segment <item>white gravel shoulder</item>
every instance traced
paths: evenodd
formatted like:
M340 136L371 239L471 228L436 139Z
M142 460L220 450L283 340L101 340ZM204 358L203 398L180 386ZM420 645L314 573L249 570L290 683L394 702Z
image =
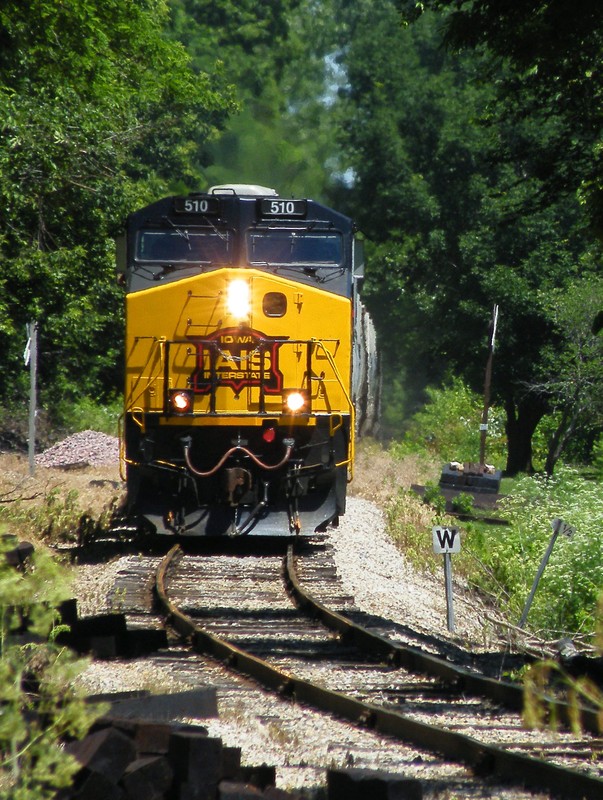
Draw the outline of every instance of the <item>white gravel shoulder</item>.
M338 572L347 591L355 598L356 604L363 611L381 616L424 633L449 636L446 598L443 567L436 575L418 572L395 545L387 534L384 516L380 509L368 500L350 497L347 502L347 510L338 528L331 532ZM474 596L470 598L464 586L455 580L453 591L454 637L477 647L489 645L491 630L485 619L485 609ZM426 552L433 546L430 537L426 537Z

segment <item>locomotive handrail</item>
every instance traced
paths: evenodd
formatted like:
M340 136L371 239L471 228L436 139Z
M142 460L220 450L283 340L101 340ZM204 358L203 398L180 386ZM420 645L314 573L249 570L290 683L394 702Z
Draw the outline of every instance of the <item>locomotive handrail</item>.
M138 375L134 384L130 389L129 395L126 399L126 411L131 411L136 410L136 403L147 390L156 383L164 369L164 364L166 360L166 346L168 343L165 337L147 336L149 337L135 337L135 343L140 339L153 339L153 344L149 349L147 357L143 367L139 369ZM151 361L153 355L156 351L157 347L159 351L159 361L156 374L146 376L146 384L139 388L139 386L145 379L143 375L144 371Z
M308 348L306 372L305 379L309 389L312 379L312 347L318 345L325 354L333 373L348 406L351 419L351 428L355 429L355 412L350 396L332 355L324 343L340 344L340 338L305 339L296 339L280 337L267 337L260 340L255 348L243 357L231 354L227 357L236 362L242 363L265 348L272 345L304 345ZM193 341L186 339L163 340L165 348L161 355L165 352L164 371L164 411L168 411L168 396L170 349L172 345L195 345L205 347L212 353L224 355L223 351L215 339L195 337ZM205 370L208 374L207 381L209 385L210 409L209 413L216 414L233 415L233 413L226 410L217 412L215 408L216 390L218 380L214 364L210 362L209 369ZM259 382L255 386L260 392L260 413L264 413L263 405L265 398L265 381L264 377L261 369ZM336 466L343 466L351 462L354 456L354 444L352 443L349 457ZM237 409L233 416L245 415L244 411ZM323 380L317 376L314 380Z
M353 466L355 454L355 411L353 403L338 370L332 355L324 344L325 340L313 339L311 341L315 344L320 345L325 354L348 403L350 412L350 436L348 454L347 460L337 463L336 467L349 465L350 481L353 477Z

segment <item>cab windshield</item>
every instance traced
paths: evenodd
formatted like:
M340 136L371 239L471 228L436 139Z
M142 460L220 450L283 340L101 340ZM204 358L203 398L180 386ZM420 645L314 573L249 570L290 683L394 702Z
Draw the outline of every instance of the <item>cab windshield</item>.
M250 231L247 236L248 256L249 263L275 266L292 265L306 266L311 265L334 267L340 266L342 262L342 236L337 233L315 232L303 230L299 231L284 230Z
M232 234L228 231L218 231L214 229L201 230L183 229L178 228L173 230L143 230L138 233L136 245L136 260L148 262L168 263L232 264Z

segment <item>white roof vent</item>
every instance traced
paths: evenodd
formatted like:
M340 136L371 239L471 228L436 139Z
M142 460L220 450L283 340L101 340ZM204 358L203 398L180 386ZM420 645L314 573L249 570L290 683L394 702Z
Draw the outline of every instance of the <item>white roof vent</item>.
M276 189L265 187L259 185L241 184L232 183L214 186L209 189L209 194L231 194L245 196L278 196Z

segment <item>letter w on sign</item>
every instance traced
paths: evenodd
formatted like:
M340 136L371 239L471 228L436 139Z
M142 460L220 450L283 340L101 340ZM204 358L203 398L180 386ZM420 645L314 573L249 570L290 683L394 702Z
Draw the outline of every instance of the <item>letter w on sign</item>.
M459 529L454 527L435 527L432 529L433 539L433 549L435 554L457 553L460 552L460 536Z

